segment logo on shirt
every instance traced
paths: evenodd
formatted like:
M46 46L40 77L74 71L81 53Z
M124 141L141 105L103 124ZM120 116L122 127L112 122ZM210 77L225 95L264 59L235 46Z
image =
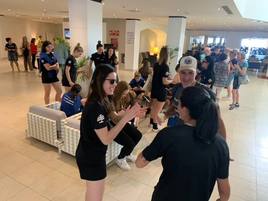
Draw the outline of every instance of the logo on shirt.
M70 60L67 62L70 64L73 62Z
M44 63L44 60L42 58L41 62Z
M104 115L100 114L97 118L97 122L100 124L104 123L104 119L105 119Z

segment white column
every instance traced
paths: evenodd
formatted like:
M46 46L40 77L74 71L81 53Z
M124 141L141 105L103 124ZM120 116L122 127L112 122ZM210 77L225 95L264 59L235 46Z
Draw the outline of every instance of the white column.
M139 59L139 53L140 39L140 35L139 20L131 19L127 20L126 21L126 30L125 50L125 69L136 70L138 69Z
M171 16L169 17L168 26L167 43L168 47L174 49L174 48L178 48L178 52L175 56L170 62L169 60L170 66L170 70L171 74L175 75L175 68L179 60L183 53L184 41L185 37L186 23L186 17L182 16Z
M72 48L79 42L84 49L86 55L90 55L96 51L96 45L98 40L102 41L102 16L103 18L102 9L102 3L96 2L89 0L69 0L69 23L71 35L70 43Z

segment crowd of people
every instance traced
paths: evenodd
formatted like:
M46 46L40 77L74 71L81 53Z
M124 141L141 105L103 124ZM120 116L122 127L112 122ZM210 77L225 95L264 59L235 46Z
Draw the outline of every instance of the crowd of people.
M204 47L203 49L194 49L193 51L189 51L186 55L191 55L197 59L198 63L198 71L197 80L204 84L213 90L216 94L217 101L220 101L222 99L232 99L232 103L229 105L229 109L232 110L240 107L240 102L239 89L241 84L246 84L248 81L247 73L248 63L246 60L246 56L244 52L219 46L216 46L212 48L208 47ZM223 89L227 89L227 95L224 97L221 96Z
M88 92L88 96L83 99L79 94L82 88L77 82L77 60L83 53L83 49L79 43L65 61L61 83L57 76L60 69L58 60L53 52L54 48L52 43L48 41L43 41L40 56L40 67L42 82L44 89L44 100L47 105L50 101L50 93L52 86L56 92L55 101L61 101L61 110L65 112L67 117L82 111L80 130L80 139L76 153L76 159L81 179L86 180L86 201L102 201L104 192L106 173L106 156L107 146L114 141L122 145L120 153L115 161L118 166L124 170L131 170L130 162L134 162L138 168L142 168L157 158L162 158L163 171L152 195L152 201L164 201L183 200L194 201L198 200L205 201L209 200L216 182L218 186L219 196L219 201L227 201L230 196L230 188L228 179L229 173L229 150L226 141L226 131L224 122L221 117L219 103L221 89L227 87L233 75L233 102L229 109L239 107L239 75L246 74L246 63L243 54L231 52L232 56L214 48L213 54L208 46L200 53L193 51L192 56L188 55L183 56L175 68L177 73L174 77L170 74L170 67L168 63L169 56L168 47L161 48L158 60L153 66L145 59L131 81L118 80L118 60L113 47L105 51L100 41L96 46L97 52L90 56L89 68L95 67ZM138 127L137 120L145 117L146 114L150 114L150 125L157 134L152 142L136 157L132 152L142 138L142 134ZM6 46L13 69L16 62L16 45L10 40ZM33 67L25 52L25 64ZM168 119L166 127L160 131L160 127L165 123L163 119ZM65 92L63 96L61 86L65 86ZM216 86L216 93L212 92Z

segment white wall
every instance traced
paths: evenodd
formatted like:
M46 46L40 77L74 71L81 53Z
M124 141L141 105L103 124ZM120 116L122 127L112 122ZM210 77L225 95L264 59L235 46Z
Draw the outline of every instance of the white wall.
M35 37L41 35L43 36L43 40L51 40L55 37L58 36L62 36L62 25L60 24L48 23L38 22L30 20L20 18L12 17L0 17L0 50L0 58L4 58L7 57L7 53L5 52L4 47L6 43L5 38L7 37L11 37L13 41L17 44L18 48L21 46L23 36L26 35L29 41L33 37Z
M186 33L184 49L184 52L188 49L190 40L190 36L197 36L201 35L212 36L217 36L224 37L225 39L225 41L226 47L233 48L240 48L241 40L244 38L268 38L268 32L260 32L256 31L256 32L253 31L249 32L251 31L246 32L246 31L241 32L237 31L214 31L196 30L187 30Z
M104 19L103 21L106 25L106 43L111 43L111 39L114 38L118 38L118 44L119 60L121 63L120 56L123 53L125 53L125 40L126 24L126 20L122 19ZM119 36L112 36L110 35L110 31L116 31L118 30L119 32ZM122 65L123 64L119 65L122 66Z

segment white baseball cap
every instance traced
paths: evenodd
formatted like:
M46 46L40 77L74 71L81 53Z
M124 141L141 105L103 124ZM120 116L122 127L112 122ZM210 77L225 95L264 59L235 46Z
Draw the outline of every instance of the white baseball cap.
M186 70L191 70L195 72L196 72L197 68L197 61L194 57L190 56L185 56L181 58L180 62L180 66L179 71Z

